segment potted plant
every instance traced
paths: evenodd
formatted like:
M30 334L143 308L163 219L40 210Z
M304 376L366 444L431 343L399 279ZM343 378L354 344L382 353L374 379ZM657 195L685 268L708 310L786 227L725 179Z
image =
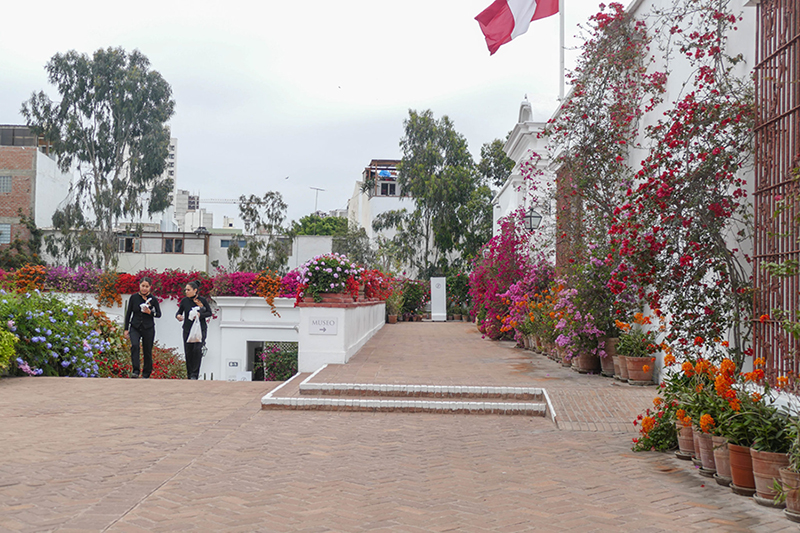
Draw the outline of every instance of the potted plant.
M413 320L413 316L424 307L429 297L424 286L424 282L416 280L407 280L402 283L402 312L406 320Z
M659 350L654 331L644 331L639 327L632 327L627 324L619 322L618 326L621 331L616 348L618 356L624 358L627 371L627 378L629 383L639 385L652 383L655 359L654 354Z
M332 253L314 257L299 268L301 285L300 294L304 297L310 297L315 302L330 301L334 302L347 301L347 297L344 293L349 292L349 302L358 295L359 286L358 281L363 269L350 261L343 255ZM338 295L333 298L328 295Z
M601 349L603 353L601 353L601 372L603 376L609 377L613 377L617 372L615 368L615 359L618 365L617 345L619 341L619 337L604 337L599 340L602 344Z
M757 492L754 498L760 505L773 506L777 494L774 488L775 482L780 479L780 469L787 467L790 463L788 454L792 442L790 436L788 414L785 410L777 408L766 398L770 398L768 388L764 395L756 392L748 394L743 402L743 410L753 430L754 436L750 450L753 467L753 473Z
M751 496L756 492L756 486L753 471L752 457L750 451L750 446L753 442L755 437L749 414L740 408L734 409L725 414L720 424L720 433L727 439L728 445L732 481L730 485L733 491L740 495Z
M792 521L800 522L800 420L795 416L790 418L788 431L791 442L788 454L788 465L780 469L780 482L776 481L773 487L776 493L775 503L786 503L785 515Z
M403 300L403 296L399 287L395 286L392 291L386 299L386 308L389 324L396 324L398 319L398 314L401 312Z

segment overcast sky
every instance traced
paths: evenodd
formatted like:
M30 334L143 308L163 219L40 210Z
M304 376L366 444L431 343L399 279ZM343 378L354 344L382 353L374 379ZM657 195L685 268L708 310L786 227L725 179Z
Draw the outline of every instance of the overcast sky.
M363 168L374 158L400 158L399 143L408 109L431 109L437 117L447 114L466 137L477 161L482 143L506 136L516 123L520 102L527 93L537 119L545 121L556 108L558 92L558 16L534 22L526 34L505 45L491 58L475 18L492 0L379 0L227 2L179 1L96 2L74 1L4 2L2 17L6 22L0 42L0 124L23 123L19 108L32 91L45 90L54 97L43 67L53 54L74 49L85 54L109 45L141 50L172 87L177 111L170 124L178 143L178 186L210 199L279 191L287 202L289 221L314 211L314 187L320 187L318 208L325 211L345 207ZM577 26L598 10L598 0L566 0L566 46L578 47ZM234 215L237 207L205 204L215 215L214 226L221 225L223 214ZM576 53L567 51L567 64L573 64Z

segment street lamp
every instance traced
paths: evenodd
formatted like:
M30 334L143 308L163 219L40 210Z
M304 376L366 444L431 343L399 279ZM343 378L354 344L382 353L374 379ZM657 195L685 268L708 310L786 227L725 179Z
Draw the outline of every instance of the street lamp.
M526 230L531 231L536 229L540 226L543 216L534 210L535 209L530 208L526 213L524 217L524 226Z

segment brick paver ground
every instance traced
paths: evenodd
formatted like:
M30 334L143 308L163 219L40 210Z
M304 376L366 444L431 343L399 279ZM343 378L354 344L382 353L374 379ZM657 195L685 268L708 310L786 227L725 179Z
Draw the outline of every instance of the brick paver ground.
M647 403L655 390L635 390L602 377L577 375L543 358L481 339L468 325L422 324L387 326L348 365L327 370L317 376L349 382L354 374L364 382L483 384L543 384L562 406L560 430L547 419L526 417L303 411L261 411L260 398L277 384L171 381L22 378L0 380L0 444L5 453L0 469L0 530L18 531L502 531L796 531L780 511L764 508L700 477L689 464L666 454L629 452L630 435L613 427L632 406ZM580 426L611 404L608 425Z

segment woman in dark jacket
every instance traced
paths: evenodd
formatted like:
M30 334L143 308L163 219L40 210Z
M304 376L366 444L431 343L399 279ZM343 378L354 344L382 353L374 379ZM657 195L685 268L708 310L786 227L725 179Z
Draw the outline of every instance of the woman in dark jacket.
M143 351L143 367L141 371L141 378L149 378L152 371L152 352L155 334L154 319L161 317L161 312L158 299L151 294L152 279L144 276L139 283L139 292L130 297L124 323L125 337L130 339L131 345L132 378L138 378L140 374L140 343Z
M213 316L210 307L206 299L198 295L199 282L193 281L187 284L184 290L185 297L181 301L176 316L177 320L183 322L183 335L188 379L198 380L202 356L202 347L205 342L207 333L207 318ZM199 320L202 333L202 342L187 342L193 323L190 313L197 307L197 320Z

